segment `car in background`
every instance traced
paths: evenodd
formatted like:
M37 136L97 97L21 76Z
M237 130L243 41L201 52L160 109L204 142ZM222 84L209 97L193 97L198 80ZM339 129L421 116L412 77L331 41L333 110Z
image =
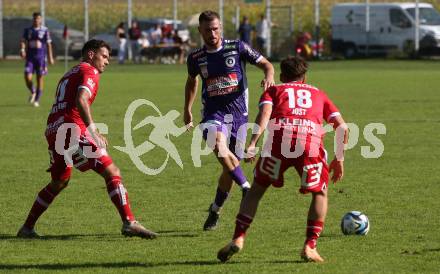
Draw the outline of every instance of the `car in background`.
M350 58L360 54L373 54L403 53L404 55L411 56L415 55L415 38L416 28L415 13L416 3L407 1L407 3L373 3L369 5L370 14L369 17L369 32L366 31L366 3L344 3L333 5L331 21L332 33L332 51L335 53L342 53L346 58ZM420 20L419 31L419 54L426 55L436 55L440 54L440 14L431 4L425 3L419 3L419 16Z
M119 43L115 34L115 32L107 32L105 33L100 33L96 35L93 36L92 39L102 40L106 42L110 45L111 49L111 56L116 56L118 53Z
M149 19L143 18L137 18L133 20L137 21L141 30L144 34L149 35L154 28L157 24L164 25L173 26L175 21L177 28L177 33L184 43L190 39L190 32L183 23L179 20L174 21L173 19L159 18L153 18ZM116 56L118 51L119 45L116 35L114 30L111 32L107 32L98 34L92 37L96 39L107 41L106 42L110 45L112 49L111 55ZM128 29L129 27L125 21L127 37L128 35Z
M20 41L22 37L24 29L32 26L32 17L3 17L3 47L5 56L19 55ZM64 24L50 17L45 17L45 24L48 28L50 32L52 41L52 45L54 57L59 56L64 56L65 48L65 41L63 37L64 29ZM68 43L68 55L76 59L80 58L81 54L81 50L84 43L84 33L81 31L73 29L68 29L69 36Z

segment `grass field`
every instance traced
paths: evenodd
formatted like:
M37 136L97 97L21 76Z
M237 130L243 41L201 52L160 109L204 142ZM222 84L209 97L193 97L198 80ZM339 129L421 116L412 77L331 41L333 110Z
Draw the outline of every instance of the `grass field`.
M217 263L216 252L230 239L241 195L236 190L225 206L219 229L213 232L203 232L201 228L207 214L206 210L214 195L219 166L212 154L202 157L202 168L195 168L190 155L191 133L172 138L183 160L183 170L171 159L163 173L156 176L148 176L138 171L127 155L112 147L124 145L123 137L124 115L128 106L134 99L145 98L156 104L164 114L173 108L182 112L186 74L184 66L113 65L102 75L99 95L93 106L95 120L109 125L110 153L122 172L136 218L150 228L161 233L161 237L153 241L125 238L120 235L120 219L108 198L103 180L92 172L81 174L74 172L70 185L54 202L37 224L36 229L44 238L40 240L23 240L14 238L38 192L50 178L45 171L49 161L43 132L57 82L63 71L62 63L52 67L46 79L46 89L40 109L26 105L27 96L22 75L23 64L16 62L0 62L0 136L2 147L0 189L1 224L0 229L0 273L49 273L53 272L92 273L275 273L290 272L313 273L440 273L440 203L439 138L440 116L440 63L428 61L375 61L312 62L309 82L323 88L340 108L346 120L360 126L359 144L346 153L345 179L329 189L330 205L328 218L319 245L320 254L327 260L324 264L308 264L300 262L298 252L304 240L306 214L310 197L298 194L299 179L293 171L288 172L284 189L271 189L264 198L248 236L244 251L226 264ZM349 210L361 210L370 217L371 231L366 237L343 236L339 226L342 215ZM361 146L369 145L362 133L364 126L373 122L386 124L386 135L376 135L385 145L384 154L378 159L366 159L361 156ZM262 74L250 66L248 76L251 88L250 105L256 106L260 91L257 87ZM141 157L148 166L159 166L167 154L157 148ZM133 133L136 145L146 141L150 127ZM135 122L142 119L152 111L144 107L135 114ZM244 165L245 174L252 176L252 166ZM193 111L198 116L199 99ZM256 113L254 106L251 110L251 121ZM332 134L326 137L330 147ZM178 126L183 124L178 117Z

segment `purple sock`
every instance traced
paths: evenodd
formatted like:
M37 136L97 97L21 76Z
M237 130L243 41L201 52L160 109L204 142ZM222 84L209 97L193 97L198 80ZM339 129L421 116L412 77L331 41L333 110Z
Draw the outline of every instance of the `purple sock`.
M42 93L42 90L41 89L37 89L36 92L36 94L35 101L38 102Z
M239 186L243 186L247 181L247 180L240 166L237 166L234 170L229 172L229 173L232 178Z
M34 86L30 86L32 87L28 90L32 93L30 94L34 94L36 91L36 90Z
M215 205L219 207L219 208L222 207L229 194L229 192L224 192L218 188L217 189L215 199Z

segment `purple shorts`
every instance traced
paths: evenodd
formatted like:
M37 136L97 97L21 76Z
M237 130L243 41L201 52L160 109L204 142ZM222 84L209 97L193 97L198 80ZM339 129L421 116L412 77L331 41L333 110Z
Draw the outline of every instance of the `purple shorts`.
M247 132L246 125L248 121L247 116L238 117L234 117L231 115L219 116L221 115L213 115L209 116L202 120L201 125L203 132L203 137L206 141L208 138L208 132L222 132L227 138L227 142L229 150L240 160L244 158L244 151L246 143L246 138Z
M46 75L48 71L47 70L47 66L45 58L33 58L29 59L26 59L25 68L25 74L31 74L35 73L38 75Z

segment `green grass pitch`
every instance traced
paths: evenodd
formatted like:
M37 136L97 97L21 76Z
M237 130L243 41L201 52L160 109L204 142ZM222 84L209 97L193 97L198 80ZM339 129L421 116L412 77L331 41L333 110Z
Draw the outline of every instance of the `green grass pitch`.
M37 193L49 180L50 176L45 171L49 161L44 133L47 115L54 97L55 86L63 71L62 63L50 68L40 108L31 108L26 102L28 94L23 81L23 62L0 61L0 137L1 143L0 216L0 273L50 273L54 272L85 273L300 273L439 273L440 269L440 174L439 170L440 84L440 63L433 61L361 61L312 62L308 82L324 89L341 110L346 121L357 124L360 128L359 143L346 153L344 181L329 187L329 212L323 234L319 241L319 251L326 260L324 264L301 263L298 253L304 240L306 216L310 197L298 194L299 179L293 170L288 171L284 189L271 189L263 199L255 220L249 231L244 251L225 264L217 263L216 253L231 237L241 195L235 187L224 208L219 229L213 232L202 232L202 226L213 198L220 169L214 155L202 156L202 168L194 167L190 154L191 132L171 139L178 149L184 165L182 170L171 158L164 172L156 176L148 176L138 171L127 155L112 146L124 146L123 131L125 110L133 100L143 98L152 101L164 114L173 108L182 113L186 75L186 66L146 65L111 65L101 78L99 93L92 110L96 122L105 122L109 128L110 154L121 170L136 218L148 227L160 233L161 237L153 241L122 237L120 233L120 219L107 195L103 180L92 172L84 173L74 172L69 186L54 202L37 224L36 229L44 238L40 240L16 240L15 235L32 204ZM343 236L340 230L340 218L349 210L361 210L369 216L371 225L370 233L365 237ZM386 135L375 135L384 143L385 153L378 159L366 159L361 156L361 146L369 145L362 132L366 125L373 122L386 124ZM250 90L251 122L257 113L256 105L261 90L257 87L262 75L255 67L247 66ZM158 167L167 156L162 149L156 148L141 157L147 166ZM151 126L133 132L135 145L147 140ZM133 124L154 112L145 107L136 112ZM252 173L252 165L245 164L243 169L249 178ZM199 118L200 101L199 96L193 112ZM329 134L325 140L330 151L333 135ZM180 116L176 125L184 125Z

